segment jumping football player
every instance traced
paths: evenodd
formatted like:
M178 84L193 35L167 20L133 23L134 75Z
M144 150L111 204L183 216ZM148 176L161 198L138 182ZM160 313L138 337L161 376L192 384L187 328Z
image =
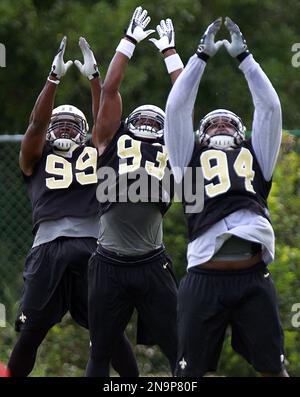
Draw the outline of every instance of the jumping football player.
M52 326L61 321L62 317L69 311L74 320L81 326L88 328L87 305L87 267L90 256L95 249L98 233L98 221L97 217L99 205L96 197L97 175L97 151L92 142L87 141L88 123L82 111L71 105L63 105L53 109L56 90L61 78L67 71L73 62L69 60L66 64L63 59L66 46L66 37L64 37L52 65L51 72L43 89L36 102L31 115L29 125L21 145L20 158L20 165L28 190L32 206L34 241L26 259L24 274L24 289L15 329L21 332L7 365L12 377L23 377L29 375L34 366L37 350ZM98 111L101 88L96 60L85 38L80 38L79 43L84 59L84 64L75 60L75 66L89 79L91 88L93 116L95 121ZM122 334L113 358L114 368L123 376L137 376L138 372L136 362L128 342Z
M101 209L99 245L89 264L89 321L92 346L90 358L87 368L87 376L108 376L108 367L116 342L122 334L136 307L143 324L168 359L173 373L175 367L177 347L176 321L177 288L171 265L170 259L166 254L163 243L162 219L170 204L168 200L164 202L161 190L157 202L152 202L146 192L143 200L122 202L117 198L116 203L111 200L101 203ZM135 171L143 170L147 186L157 179L161 188L168 167L166 150L163 144L164 122L164 111L155 105L138 106L122 123L122 103L119 90L129 60L132 56L137 43L149 36L154 30L144 31L150 20L146 10L139 6L133 14L125 36L120 42L108 70L102 89L100 108L95 129L97 134L98 148L100 156L100 166L112 167L117 176L117 187L122 186L121 179L128 175L128 192L134 181L133 175ZM166 65L173 83L181 72L183 65L175 49L174 30L170 19L161 21L157 28L159 39L150 39L164 55ZM101 365L102 371L98 370Z
M203 188L200 193L204 198L203 208L199 211L186 211L189 236L189 242L187 251L188 271L179 288L178 330L179 346L176 376L201 377L207 372L216 370L227 326L232 326L232 345L235 351L241 354L263 376L288 376L284 368L283 333L280 322L275 289L267 265L273 261L275 240L267 205L267 198L271 188L272 177L281 141L282 122L280 101L268 78L250 53L239 28L230 18L226 17L225 24L231 35L231 42L223 41L214 42L214 38L221 25L221 17L210 25L201 40L196 54L191 57L184 71L172 89L167 102L166 115L165 140L172 168L178 183L189 166L194 172L201 167L202 177L196 178L194 173L190 184L195 192L199 186ZM207 63L223 44L230 55L238 60L240 69L245 75L255 107L251 139L245 139L245 126L240 118L230 110L218 109L207 114L200 122L198 134L194 135L192 115L200 81ZM183 202L185 209L189 203Z

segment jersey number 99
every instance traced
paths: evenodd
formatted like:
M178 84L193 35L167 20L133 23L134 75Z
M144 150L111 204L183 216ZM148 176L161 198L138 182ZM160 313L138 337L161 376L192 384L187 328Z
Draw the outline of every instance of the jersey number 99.
M85 147L83 151L78 158L75 165L75 171L73 175L71 162L64 158L53 154L47 155L46 167L45 169L47 173L54 175L55 176L46 178L46 184L47 188L52 189L66 189L70 186L73 181L74 176L78 184L84 185L93 184L97 183L97 175L96 171L97 163L97 149L90 147ZM87 174L85 170L91 167L93 172Z

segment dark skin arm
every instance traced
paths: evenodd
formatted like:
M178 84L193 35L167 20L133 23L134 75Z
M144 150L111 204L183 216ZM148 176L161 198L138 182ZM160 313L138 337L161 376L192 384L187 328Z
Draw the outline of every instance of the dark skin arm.
M170 77L173 85L183 70L183 68L180 68L180 69L173 71L175 72L170 73ZM164 58L166 58L172 55L176 54L176 50L174 49L169 49L165 51L164 50L163 56L164 54Z
M96 77L91 80L90 79L90 84L92 99L92 108L93 120L92 139L93 143L96 148L98 147L98 143L95 125L96 125L97 117L99 109L100 104L101 88L101 81L99 77Z
M94 129L98 141L97 144L99 155L101 155L109 143L120 126L122 114L122 101L119 89L124 76L129 59L123 54L117 51L111 62L102 88L100 107ZM169 74L173 85L183 69L179 69ZM176 53L176 49L170 49L164 52L164 56L165 58Z
M31 114L28 127L21 144L21 147L19 159L19 164L21 169L25 175L30 176L36 163L40 160L45 142L47 129L51 116L53 108L57 85L51 82L47 81L35 104ZM55 77L51 77L52 81L56 79Z
M94 130L97 137L97 144L99 155L101 155L113 137L120 126L122 113L122 101L119 89L125 73L129 58L120 52L116 52L110 64L102 87L101 94L100 106Z

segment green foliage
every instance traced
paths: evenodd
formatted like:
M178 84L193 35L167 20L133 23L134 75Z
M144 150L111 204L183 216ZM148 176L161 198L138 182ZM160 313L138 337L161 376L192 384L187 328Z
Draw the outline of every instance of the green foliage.
M7 47L7 68L0 70L0 99L2 104L0 124L0 131L21 132L25 130L30 112L36 98L43 85L60 40L65 34L69 37L65 59L81 59L81 54L77 44L80 35L85 36L95 51L103 77L134 8L141 4L148 9L152 19L150 27L155 27L162 18L171 17L175 25L177 49L185 63L194 52L206 27L216 17L229 15L239 24L256 59L260 62L277 89L283 105L285 128L292 129L300 125L297 96L300 86L298 69L291 67L291 45L299 41L299 27L300 4L298 0L286 0L284 8L281 1L220 0L213 2L186 0L138 1L134 0L118 1L100 1L58 0L41 2L30 0L13 1L3 0L0 3L0 39ZM214 108L226 106L241 115L245 120L247 126L251 130L252 104L244 78L237 68L236 62L222 48L214 59L210 61L203 79L195 114L196 122L208 111ZM154 103L160 106L164 106L170 87L169 79L161 56L153 45L146 40L137 47L126 73L126 77L121 89L123 97L124 115L137 106L143 103ZM72 67L59 86L56 104L71 103L78 106L91 117L88 82L79 75L76 68ZM223 38L228 37L228 31L223 26L218 37Z
M207 25L218 16L229 16L239 24L247 40L249 48L272 81L282 101L284 126L287 130L300 128L299 100L297 95L300 90L299 70L291 66L291 46L300 40L299 22L300 4L299 0L285 0L284 5L278 0L240 0L196 1L192 0L154 1L146 0L141 3L135 0L113 1L48 0L44 1L24 0L0 0L0 42L6 44L7 56L7 67L0 70L1 132L23 133L27 127L28 119L36 98L44 83L61 38L66 34L68 38L65 60L83 58L77 45L79 36L85 36L95 51L104 79L107 68L134 8L140 4L147 8L152 18L151 27L155 27L162 18L171 17L175 26L177 49L185 63L194 52ZM269 202L274 227L277 239L276 260L270 267L277 288L281 315L285 333L288 370L293 376L300 376L300 330L291 326L291 306L300 300L300 236L298 229L300 206L299 194L300 186L300 142L285 135ZM6 362L16 337L13 330L13 323L22 286L22 269L25 256L31 244L30 217L30 208L18 166L18 144L1 144L0 169L0 302L5 303L7 310L8 326L0 331L0 359ZM196 122L207 112L218 107L227 107L240 115L250 130L253 112L252 100L246 83L235 62L223 49L209 62L202 81L195 111ZM139 104L152 103L163 107L171 86L162 58L153 45L146 41L138 45L128 67L121 91L123 98L124 116ZM83 376L88 354L88 334L66 317L63 322L52 329L40 350L34 376ZM186 265L186 226L180 204L174 204L166 217L164 230L166 247L173 258L175 270L179 280L184 276ZM89 85L73 66L59 86L56 104L72 103L82 109L91 118ZM218 374L230 376L254 376L254 371L231 349L229 335L225 342ZM157 348L134 347L142 374L168 374L166 362ZM135 345L135 319L128 325L128 334ZM223 26L217 37L228 38L228 33Z

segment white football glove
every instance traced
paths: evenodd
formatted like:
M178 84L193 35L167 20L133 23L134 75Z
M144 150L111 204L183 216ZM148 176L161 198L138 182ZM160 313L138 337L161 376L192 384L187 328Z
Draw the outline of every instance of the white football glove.
M90 80L94 78L99 76L99 72L96 60L92 51L88 43L85 38L81 37L79 39L79 46L82 52L84 61L83 65L79 60L75 60L74 63L80 72Z
M58 79L59 79L63 76L64 76L67 71L73 63L71 60L65 63L63 58L64 56L67 41L67 37L65 35L60 44L58 52L53 61L50 74Z
M157 25L157 32L159 36L159 39L151 38L149 39L158 49L161 53L167 49L175 48L175 34L173 26L172 21L171 19L165 19L167 20L162 20L160 21L160 25Z
M151 19L147 14L148 14L147 10L143 10L142 7L137 7L134 12L129 24L129 26L126 32L126 36L130 38L137 43L141 41L147 37L154 32L156 31L154 30L150 30L144 31L144 30L149 23Z
M245 40L237 24L235 24L229 17L225 17L225 25L227 28L231 36L231 43L227 40L223 40L223 43L225 47L228 52L232 57L236 57L242 53L247 51L247 45Z
M197 52L198 55L202 53L206 54L208 57L212 57L216 54L219 49L223 44L223 40L215 42L214 39L216 34L219 30L221 26L222 22L222 18L220 17L210 24L204 33L200 41Z

